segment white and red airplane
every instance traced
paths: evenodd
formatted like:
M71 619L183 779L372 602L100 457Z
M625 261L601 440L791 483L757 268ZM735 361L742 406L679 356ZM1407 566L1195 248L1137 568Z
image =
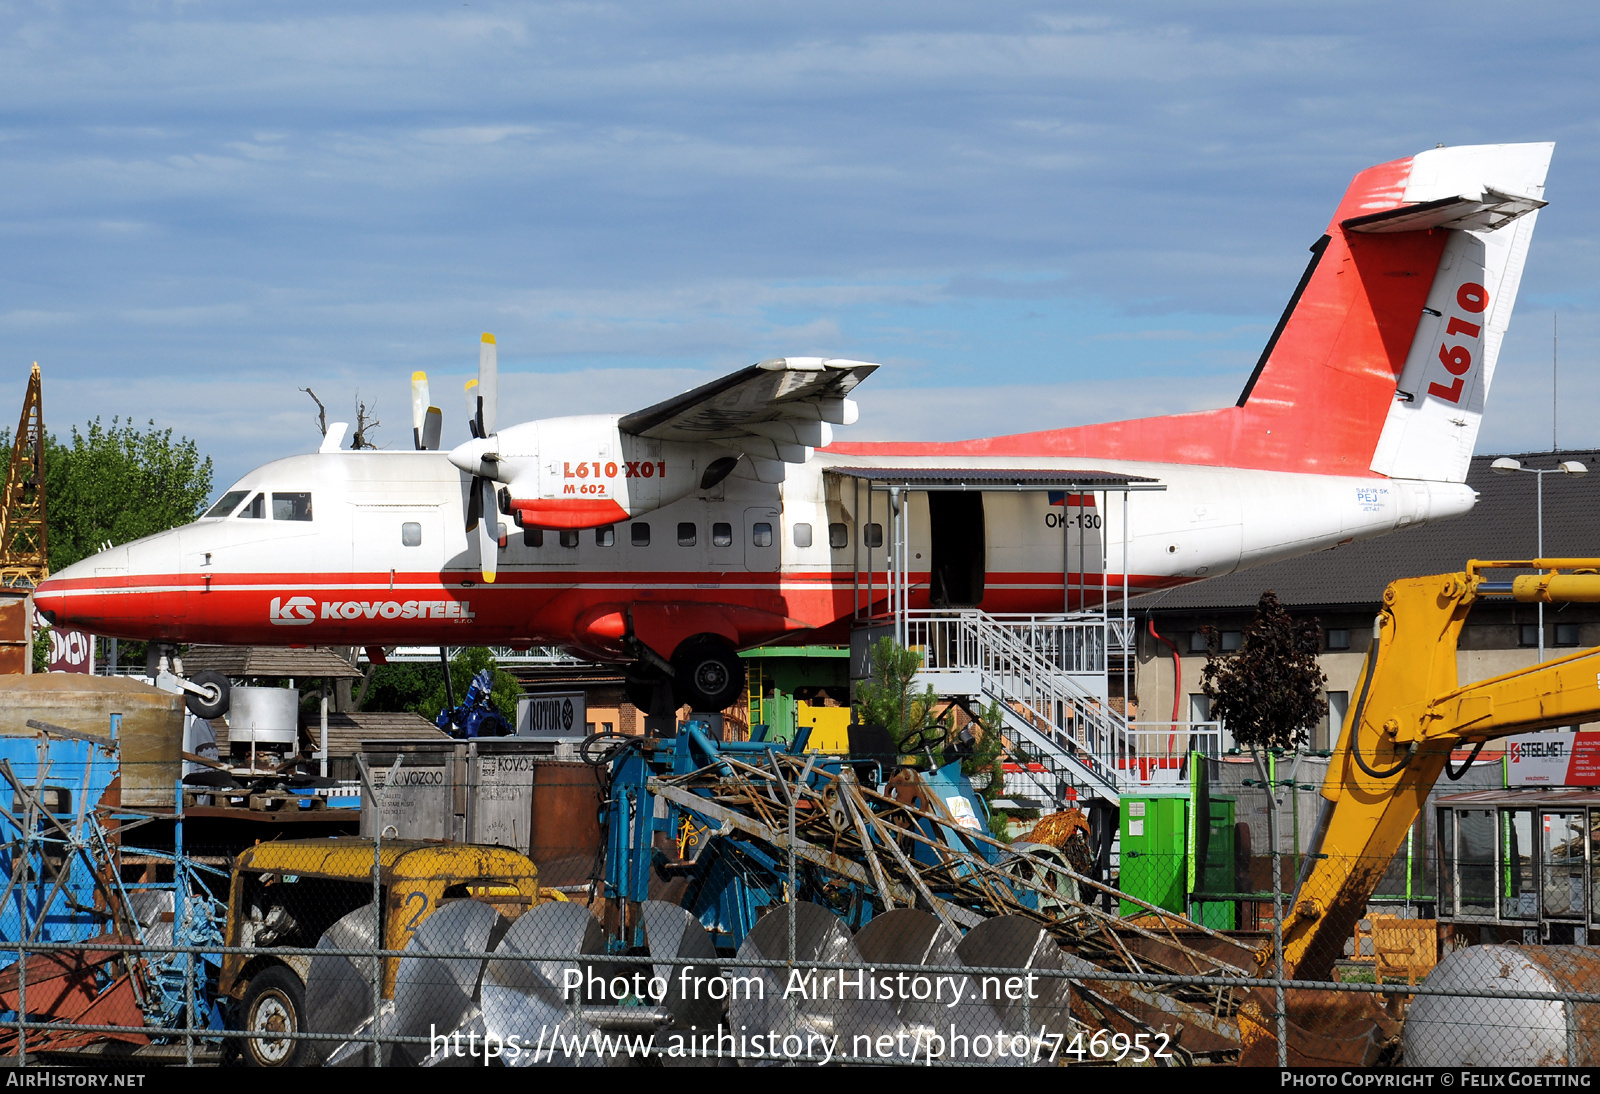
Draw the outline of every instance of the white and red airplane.
M802 632L842 639L870 570L883 574L889 542L839 468L877 468L884 478L943 468L955 477L1029 472L1032 481L1141 476L1165 486L1164 493L1108 494L1098 515L1083 495L1066 503L1109 528L1102 565L1110 588L1148 591L1468 512L1476 498L1464 481L1543 192L1552 144L1440 148L1364 170L1349 185L1236 405L1219 410L953 443L832 443L831 427L856 421L850 393L877 365L806 357L769 360L634 414L561 417L498 428L494 338L483 336L469 442L438 452L439 418L417 376L416 451L340 451L337 428L319 452L274 461L245 476L194 524L100 552L41 583L35 603L52 622L105 635L170 643L399 645L550 644L673 679L677 698L703 710L721 710L740 690L735 651ZM990 612L1059 611L1100 595L1101 579L1064 571L1061 510L1041 491L979 493L952 507L927 492L910 496L910 606L975 604Z

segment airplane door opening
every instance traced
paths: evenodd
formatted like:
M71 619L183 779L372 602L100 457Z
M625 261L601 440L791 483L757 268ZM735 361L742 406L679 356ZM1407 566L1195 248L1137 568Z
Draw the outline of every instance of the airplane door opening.
M977 607L984 596L986 552L983 494L977 491L929 491L928 496L931 537L930 602L933 607Z

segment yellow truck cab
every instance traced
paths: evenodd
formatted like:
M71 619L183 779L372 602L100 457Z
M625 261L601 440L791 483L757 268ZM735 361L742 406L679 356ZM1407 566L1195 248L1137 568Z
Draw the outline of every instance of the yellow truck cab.
M219 993L238 1002L237 1028L250 1032L303 1032L305 1028L305 984L312 959L309 955L275 954L274 949L314 948L325 931L346 915L373 902L373 868L376 860L382 922L381 949L402 951L422 923L442 905L459 899L486 902L511 919L544 900L565 899L553 891L540 891L537 866L523 854L501 847L408 840L384 840L377 848L371 838L326 838L262 843L237 857L231 877L225 945L259 951L225 954L219 978ZM309 1041L242 1038L239 1046L247 1065L284 1066L310 1060ZM381 989L384 1000L392 999L400 958L391 956L383 960Z

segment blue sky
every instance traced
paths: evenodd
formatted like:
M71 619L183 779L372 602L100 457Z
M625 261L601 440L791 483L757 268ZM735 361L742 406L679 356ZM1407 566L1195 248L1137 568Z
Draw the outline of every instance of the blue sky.
M1556 140L1548 192L1479 448L1549 446L1551 314L1560 311L1563 445L1600 445L1598 198L1600 194L1599 17L1584 4L1416 4L652 3L146 3L0 3L0 415L18 405L29 361L44 367L47 423L59 433L94 416L131 415L193 437L218 461L218 488L261 461L316 446L309 385L343 418L359 395L378 409L380 443L409 445L409 372L429 370L453 440L463 439L460 384L475 367L478 332L498 334L505 380L501 421L563 413L629 410L764 356L820 354L879 360L851 438L964 437L1222 405L1234 399L1347 180L1362 167L1444 143Z

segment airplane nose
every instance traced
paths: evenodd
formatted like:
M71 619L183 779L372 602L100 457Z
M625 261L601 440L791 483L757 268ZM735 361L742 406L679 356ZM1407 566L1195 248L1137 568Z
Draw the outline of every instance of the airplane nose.
M59 625L65 611L62 583L54 578L48 578L37 586L34 592L35 610L53 626Z
M499 471L498 451L499 443L498 435L493 434L486 438L474 439L453 448L447 456L451 463L469 474L490 479L497 479Z

